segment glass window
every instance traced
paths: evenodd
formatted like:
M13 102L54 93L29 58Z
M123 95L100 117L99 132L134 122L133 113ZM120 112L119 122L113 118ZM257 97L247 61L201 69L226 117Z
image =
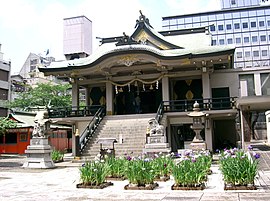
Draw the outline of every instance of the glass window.
M237 52L236 55L237 58L242 58L242 52Z
M231 24L227 24L226 27L227 30L231 30L232 28Z
M223 20L224 19L223 14L217 14L216 16L217 20Z
M252 36L252 42L257 42L258 40L257 36Z
M248 17L248 12L246 11L242 12L241 13L241 18L246 17Z
M243 25L243 28L248 28L248 24L249 23L245 22L241 25Z
M267 50L262 50L262 56L267 56Z
M220 31L224 30L223 25L218 25L218 30Z
M264 21L259 21L259 25L260 27L264 27Z
M236 1L235 0L231 0L231 5L236 5Z
M250 51L246 51L245 53L245 57L250 57L251 56Z
M261 73L260 75L261 79L261 83L262 95L270 95L270 74L268 73Z
M261 41L264 42L266 41L266 36L265 35L261 35L260 38Z
M192 17L188 17L186 18L185 19L185 23L192 23Z
M256 22L254 21L255 22L251 22L251 27L254 27L252 28L256 27Z
M216 40L212 40L212 46L215 46L216 44Z
M200 22L200 17L196 16L197 17L193 17L193 23L196 22Z
M259 52L260 51L256 50L254 51L253 52L253 56L255 57L259 57Z
M224 43L224 39L219 39L219 43L220 45L224 45L225 41Z
M211 25L210 27L210 31L215 31L215 25Z
M249 37L244 37L244 43L249 43Z
M249 11L249 17L255 17L257 15L256 12L257 11Z
M178 23L179 24L184 24L184 18L181 18L177 19Z
M240 81L246 81L246 85L248 94L248 96L254 96L255 94L254 79L254 75L252 74L249 74L245 75L240 75L239 78L240 76Z
M270 20L269 21L268 19L267 24L270 28Z
M241 38L236 38L236 43L241 43Z
M232 44L233 42L232 38L228 38L227 41L228 44Z
M208 21L208 16L201 16L201 21Z
M233 14L233 18L240 18L240 13L238 12L234 12Z
M240 24L239 23L235 23L234 26L235 29L240 29Z
M263 16L264 14L264 10L257 10L257 16Z
M231 13L225 13L224 15L225 19L231 19L232 18Z
M209 21L213 21L216 20L216 16L214 15L209 15Z

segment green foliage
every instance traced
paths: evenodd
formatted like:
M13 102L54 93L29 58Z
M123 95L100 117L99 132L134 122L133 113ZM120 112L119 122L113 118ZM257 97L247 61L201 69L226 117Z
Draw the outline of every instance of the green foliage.
M51 157L54 162L56 162L62 160L63 160L64 155L61 151L55 150L53 150L51 154Z
M223 175L223 176L225 183L235 185L241 185L254 184L254 181L258 171L258 160L255 160L260 156L254 152L251 154L242 150L238 150L237 148L233 148L235 149L226 150L221 153L220 158L220 169Z
M175 185L180 186L186 186L191 187L203 185L207 180L207 175L209 171L211 164L212 158L208 152L204 152L202 151L200 152L187 152L173 165L172 170L172 174L173 176L175 181Z
M12 109L18 109L16 108L23 109L23 110L29 108L34 107L51 105L55 107L62 107L71 105L71 97L70 92L69 94L67 90L71 88L70 84L54 85L50 83L40 83L34 88L29 88L29 91L25 92L22 92L18 93L18 98L11 102L10 103L9 107Z
M117 178L121 178L125 177L125 171L127 160L122 157L118 158L112 157L110 156L105 158L105 162L108 167L108 176L110 177Z
M129 181L129 183L136 184L139 186L143 186L146 184L154 184L155 172L153 168L152 159L148 158L140 157L137 158L128 158L128 160L126 170L126 176Z
M108 174L108 167L104 161L91 161L84 164L83 165L80 169L80 179L84 185L95 185L97 186L105 182L106 181L106 177Z
M0 117L0 135L5 134L6 130L10 128L14 128L17 127L17 123L16 122L12 120L7 117Z
M171 154L167 154L159 153L160 154L155 154L154 159L152 163L153 163L153 169L155 170L155 174L157 178L159 178L163 176L168 176L170 173L173 165L173 161L172 156Z

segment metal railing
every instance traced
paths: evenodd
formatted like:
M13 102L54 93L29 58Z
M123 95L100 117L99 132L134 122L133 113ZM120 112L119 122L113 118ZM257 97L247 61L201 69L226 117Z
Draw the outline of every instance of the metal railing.
M101 106L99 105L92 105L90 106L77 106L61 107L57 107L48 109L48 112L49 118L56 118L73 117L79 117L88 116L92 116L98 111Z
M237 97L224 97L220 98L211 98L203 99L183 100L163 101L161 103L157 111L155 118L158 123L160 123L164 113L167 112L181 112L192 111L193 109L193 105L196 101L198 102L200 106L200 110L218 110L231 109L235 109L236 107L236 101Z
M87 126L83 132L80 136L79 141L79 145L80 153L82 153L86 146L88 142L88 141L92 139L97 128L100 123L105 115L105 107L103 106L101 106L96 112L92 119Z

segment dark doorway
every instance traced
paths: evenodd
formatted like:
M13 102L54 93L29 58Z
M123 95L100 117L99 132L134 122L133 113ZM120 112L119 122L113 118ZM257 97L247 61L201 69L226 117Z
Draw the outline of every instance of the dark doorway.
M119 115L124 114L152 113L156 113L159 106L162 100L162 92L160 84L158 85L160 86L154 88L150 86L136 86L132 85L119 88L118 87L118 92L115 96L115 114Z
M229 87L224 87L222 88L212 88L212 96L213 100L212 103L212 107L215 109L223 109L230 108L230 98Z

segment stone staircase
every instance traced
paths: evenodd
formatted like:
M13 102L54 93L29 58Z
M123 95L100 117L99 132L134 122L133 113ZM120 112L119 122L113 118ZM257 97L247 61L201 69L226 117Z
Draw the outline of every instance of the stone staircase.
M140 155L144 148L146 140L146 127L147 129L149 119L154 118L156 114L137 114L135 115L123 115L105 116L97 129L95 134L93 138L87 145L82 155L82 160L91 160L95 158L100 152L100 144L96 142L100 138L116 138L117 142L114 145L116 158L118 156L122 156L125 154L132 154L134 156ZM107 145L102 145L102 148L112 148L111 144Z

